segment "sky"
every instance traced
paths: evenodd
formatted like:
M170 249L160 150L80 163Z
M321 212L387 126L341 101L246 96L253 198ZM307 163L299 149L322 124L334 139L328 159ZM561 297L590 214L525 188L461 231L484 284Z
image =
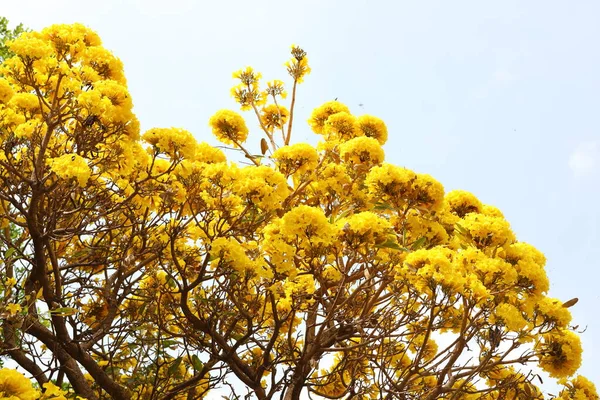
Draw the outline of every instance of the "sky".
M449 190L464 189L502 210L520 240L534 245L546 254L551 296L567 300L577 296L580 302L571 309L575 324L586 330L582 335L584 351L581 373L600 386L600 322L598 310L600 306L600 155L600 23L600 3L595 1L441 1L309 0L290 2L278 0L229 1L81 0L0 0L0 15L36 30L55 23L80 22L99 32L105 46L122 59L137 114L143 128L179 126L193 132L198 139L214 143L207 121L218 108L237 108L229 93L232 71L251 64L269 80L286 78L283 62L288 59L290 44L300 44L307 52L313 72L299 89L294 134L297 141L318 141L305 122L313 108L336 97L357 114L370 113L385 120L391 137L385 147L387 161L435 177Z

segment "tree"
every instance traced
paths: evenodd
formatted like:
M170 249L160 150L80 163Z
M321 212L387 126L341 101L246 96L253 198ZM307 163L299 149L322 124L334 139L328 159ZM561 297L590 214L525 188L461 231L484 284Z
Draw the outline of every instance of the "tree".
M564 385L560 398L598 398L593 383L575 374L581 362L581 341L571 326L567 303L546 296L548 285L542 252L516 238L500 211L464 191L445 192L434 178L386 163L382 147L388 135L384 121L371 115L354 116L344 104L332 100L315 109L308 123L323 138L317 147L291 140L297 88L310 71L305 51L294 45L286 68L293 82L289 109L284 106L284 83L276 80L260 86L261 75L249 67L233 74L240 83L231 90L237 103L259 119L260 130L252 146L244 117L232 110L220 110L208 122L217 139L244 157L245 162L231 163L219 148L196 141L191 133L179 128L154 128L141 135L119 59L101 46L100 38L87 27L77 24L52 26L40 32L27 32L8 44L14 55L0 66L0 202L2 355L13 360L44 389L46 398L79 396L89 399L197 399L212 390L234 398L297 399L308 393L327 398L413 399L542 399L541 377L531 368L540 367ZM0 392L17 395L15 371L2 370Z
M12 40L16 38L22 33L26 31L22 24L17 25L13 30L8 29L8 20L4 17L0 17L0 62L12 56L13 55L6 44L7 41Z

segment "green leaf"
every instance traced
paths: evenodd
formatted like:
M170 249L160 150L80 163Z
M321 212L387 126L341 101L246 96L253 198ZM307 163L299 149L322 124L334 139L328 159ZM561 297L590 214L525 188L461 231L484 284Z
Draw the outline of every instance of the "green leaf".
M470 232L459 224L457 222L454 227L455 227L455 231L456 230L460 233L464 234L468 234Z
M204 366L202 362L198 357L197 355L193 355L192 358L192 363L196 371L200 371L202 370Z
M403 247L402 247L397 243L391 239L388 239L388 240L380 244L376 244L375 247L380 248L389 248L401 251L409 251L409 250Z
M411 249L413 250L417 250L423 247L425 244L427 240L426 237L421 237L412 244Z
M164 340L162 343L163 347L171 347L176 345L179 343L175 340Z
M78 310L74 308L70 307L63 307L48 311L53 315L60 316L69 316L78 313Z
M384 203L376 203L374 207L372 208L375 210L394 210L394 206L393 208L390 204Z
M9 247L5 252L4 257L5 259L9 259L14 253L16 251L14 247Z
M174 375L177 371L178 373L178 369L182 361L182 357L179 357L169 366L168 371L168 375Z

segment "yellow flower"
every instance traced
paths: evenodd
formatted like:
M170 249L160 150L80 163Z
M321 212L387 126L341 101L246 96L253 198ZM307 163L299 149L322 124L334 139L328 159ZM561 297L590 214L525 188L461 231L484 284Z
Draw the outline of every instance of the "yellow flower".
M125 86L126 80L123 71L123 63L108 50L100 46L86 47L81 56L82 62L82 66L81 70L82 78L84 82L94 83L100 80L113 80Z
M57 400L66 400L65 394L68 394L62 390L51 382L48 382L43 384L44 392L42 398L42 400L48 399Z
M379 202L387 203L399 208L406 205L415 206L436 210L441 207L444 190L441 184L428 175L422 174L417 174L410 170L386 163L372 168L367 175L365 182L369 193L374 201Z
M416 288L422 291L428 290L430 283L433 282L443 285L446 289L452 289L453 291L462 292L466 284L466 280L464 274L456 263L452 263L453 252L449 249L439 246L429 249L420 249L407 255L402 266L396 269L397 274L406 276Z
M262 278L270 278L273 276L272 272L266 265L262 263L260 258L255 260L252 259L248 256L247 251L243 244L230 237L229 238L219 237L212 241L211 246L211 258L222 260L217 264L232 268L237 272L241 274L248 274L255 275Z
M306 52L302 49L295 45L291 45L292 50L291 51L293 58L287 62L286 62L285 66L287 67L288 72L292 78L299 83L302 83L305 76L311 72L311 69L308 64L308 60L306 56Z
M142 137L146 142L156 147L167 154L174 159L182 156L187 159L193 159L194 157L197 146L197 142L191 133L186 130L178 128L153 128L146 132Z
M461 190L455 190L447 193L444 199L450 211L455 214L462 218L467 214L474 212L478 213L481 212L483 206L481 202L472 194L468 192Z
M481 213L485 215L492 216L500 218L504 218L503 214L497 207L485 204L484 204L481 209Z
M13 277L6 279L5 284L8 288L11 288L15 286L17 282L17 280Z
M343 142L355 138L363 133L357 130L357 123L355 117L347 112L339 112L329 116L326 121L323 130L323 132L327 141L338 141Z
M218 140L226 144L232 144L236 145L244 142L247 138L249 132L243 117L237 113L231 110L220 110L211 117L208 124L212 127L212 131Z
M384 122L380 119L376 117L369 115L364 115L357 118L357 128L364 136L375 138L382 146L386 142L388 137L388 133L387 128Z
M382 163L384 159L384 152L377 140L367 137L356 137L340 145L340 154L344 162L352 164L360 164L377 165Z
M327 194L337 196L344 196L345 188L351 185L351 179L346 172L345 166L339 164L327 163L323 168L318 170L317 180L312 188L317 195Z
M11 87L9 83L4 79L0 77L0 104L7 104L14 94L14 92Z
M527 321L523 317L522 313L514 306L510 304L506 303L502 303L497 306L494 310L491 320L492 323L501 322L505 325L508 330L513 331L519 331L523 329L527 325Z
M511 243L515 240L515 236L511 230L508 222L501 218L473 213L468 213L459 224L468 231L473 241L479 248L504 246Z
M304 205L299 205L288 212L281 218L281 232L284 237L291 239L298 237L304 237L310 240L314 243L321 243L330 244L335 241L335 235L336 231L333 225L331 225L321 209Z
M240 84L231 88L231 94L240 105L242 110L244 111L252 109L253 106L260 106L266 104L267 96L266 92L260 92L257 87L253 86L248 87L248 86L244 84Z
M484 285L490 289L495 289L511 287L517 282L518 278L517 272L513 266L502 259L489 257L480 250L473 247L469 247L460 251L455 260L457 264L465 266L469 272L473 272Z
M324 127L326 122L330 116L337 113L344 112L349 114L349 110L347 106L337 101L329 101L317 108L313 111L309 120L309 124L314 132L318 134L323 134Z
M22 310L21 306L18 304L11 304L13 303L6 305L6 308L12 316L16 314Z
M444 188L441 183L436 180L428 174L416 174L416 180L412 183L414 203L418 206L437 211L443 206Z
M274 80L267 83L267 87L266 91L267 95L274 97L274 98L279 95L280 97L284 99L288 96L284 89L284 84L282 81L278 80Z
M566 400L596 400L600 399L597 391L595 385L591 381L584 377L580 375L569 381L563 380L561 382L566 388L560 392L558 398Z
M285 107L272 104L263 108L260 117L262 123L265 128L271 132L272 132L276 129L280 129L286 124L289 117L289 111Z
M79 103L87 109L90 115L97 116L104 124L117 123L126 123L134 118L132 111L133 105L130 94L124 85L116 81L108 79L95 82L92 89L81 93L77 98Z
M409 242L414 242L424 237L429 241L427 242L438 245L447 243L449 237L445 229L440 223L424 218L424 216L412 209L406 216L404 219L394 215L391 219L399 232L406 228L406 236Z
M9 104L14 107L28 111L35 112L39 110L40 105L40 101L36 95L32 93L16 93L10 98Z
M281 208L282 203L286 199L290 192L287 182L284 175L268 166L250 166L240 170L240 178L236 180L234 188L236 193L247 201L248 205L260 208L264 211L272 211Z
M248 66L246 68L238 70L233 73L233 78L240 80L242 84L249 86L253 86L257 85L262 77L261 73L254 71L252 67Z
M384 163L382 166L372 168L364 181L367 186L371 195L375 198L384 201L388 198L391 200L398 200L400 203L409 197L412 189L412 184L416 179L416 175L413 171L390 164Z
M582 359L582 353L581 340L577 334L568 330L553 332L543 335L543 340L535 346L540 356L539 365L553 377L559 378L571 376L580 367Z
M197 143L195 151L195 161L206 163L219 163L226 162L227 159L223 151L217 148L212 146L205 142Z
M570 311L566 308L562 306L563 302L558 299L544 297L536 304L538 318L537 323L540 324L544 322L554 324L559 327L564 328L570 323L572 317Z
M16 370L3 368L5 369L0 369L0 399L17 400L34 400L38 398L39 394L32 386L30 381L24 376Z
M36 119L31 119L18 125L14 131L16 137L20 138L24 138L31 139L31 138L35 131L40 132L46 125L41 123Z
M37 32L25 32L16 39L7 43L11 51L15 53L15 54L24 58L41 59L49 56L53 53L53 49L45 39L44 41L43 35Z
M91 170L86 160L82 157L76 154L65 154L56 158L52 158L48 160L51 171L63 179L67 179L75 178L77 181L80 187L84 187L91 175Z
M519 276L520 285L527 284L534 294L539 294L546 292L549 288L549 281L546 273L544 269L545 261L544 255L534 247L524 242L517 242L503 248L499 255L508 262L513 265Z
M314 147L306 143L298 143L291 145L282 147L278 149L273 153L272 157L275 161L280 172L286 176L297 174L302 174L313 171L318 164L318 153Z
M365 245L370 247L376 244L387 241L388 239L393 240L394 236L389 236L393 234L392 226L388 220L372 212L367 211L354 214L354 215L338 220L336 224L342 238L351 246Z

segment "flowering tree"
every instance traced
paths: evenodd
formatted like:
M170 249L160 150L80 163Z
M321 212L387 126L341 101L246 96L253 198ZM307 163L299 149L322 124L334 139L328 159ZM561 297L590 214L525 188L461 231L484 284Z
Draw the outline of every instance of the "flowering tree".
M25 29L22 24L20 24L14 28L12 30L8 28L8 20L4 17L0 17L0 62L5 59L13 55L8 48L6 44L7 40L13 40L26 30Z
M294 46L286 68L292 80L290 107L286 109L284 83L276 80L260 86L261 75L248 67L233 74L239 84L231 90L236 102L258 120L252 142L245 119L235 111L219 110L208 122L217 139L242 155L245 162L231 163L220 149L195 140L192 134L179 128L155 128L141 135L119 59L102 47L98 35L81 25L54 25L40 32L25 33L8 45L15 55L0 66L0 282L1 354L14 362L44 390L43 398L132 399L198 399L211 392L236 398L298 399L307 394L333 399L542 399L543 389L538 367L565 386L557 396L563 399L599 399L591 382L575 374L581 362L581 341L571 327L567 303L549 297L543 255L533 247L517 240L500 211L464 191L445 192L434 178L384 162L383 146L389 134L383 121L371 115L354 116L341 102L329 101L314 110L308 124L322 138L317 147L291 140L297 87L310 71L305 51ZM0 370L0 395L25 399L40 396L15 370Z

